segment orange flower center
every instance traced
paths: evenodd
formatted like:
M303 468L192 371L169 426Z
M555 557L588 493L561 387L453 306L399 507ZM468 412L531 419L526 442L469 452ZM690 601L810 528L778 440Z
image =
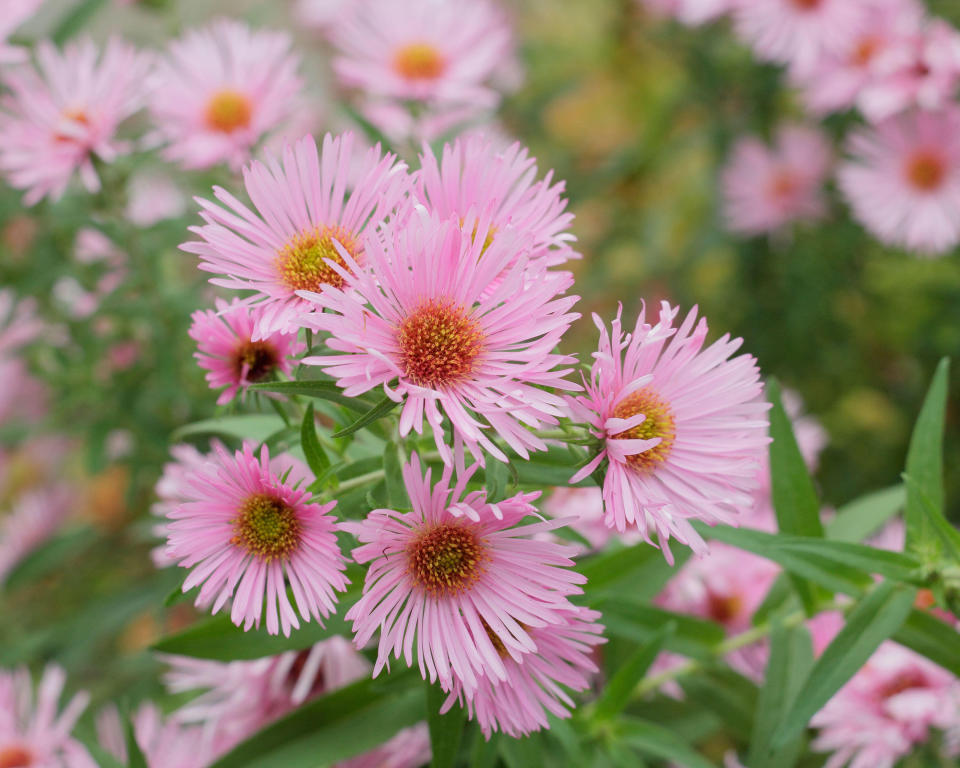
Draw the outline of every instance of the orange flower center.
M822 0L792 0L793 5L798 9L802 11L810 11L814 10L820 6Z
M236 378L240 379L245 366L247 370L246 380L253 382L261 381L269 375L278 364L278 354L273 345L268 342L262 341L253 342L248 340L240 344L234 352L233 367Z
M708 590L707 595L707 615L713 620L724 625L734 620L739 615L742 608L742 601L739 595L734 594L730 595L721 595Z
M416 42L405 45L396 51L393 58L393 68L402 77L412 80L435 80L443 74L446 64L444 57L432 44L424 42Z
M408 570L415 582L432 596L450 596L464 591L471 587L483 572L483 561L488 559L484 545L470 526L458 523L442 523L423 533L408 548Z
M769 191L772 197L779 201L788 201L796 195L800 185L796 175L792 172L785 169L780 169L772 178L769 183Z
M483 349L483 336L481 328L469 315L463 307L445 299L433 299L423 304L401 322L397 332L397 339L402 358L401 366L405 376L417 385L438 388L457 383L471 374L477 359Z
M77 123L85 127L89 127L91 123L90 119L86 111L81 108L73 108L65 111L62 115L63 121ZM54 140L59 143L71 142L78 139L74 136L59 131L54 134Z
M267 494L256 494L249 497L242 506L237 517L232 521L234 533L231 543L242 548L259 559L268 561L287 557L298 548L302 537L302 526L294 510L277 497Z
M293 291L300 290L319 292L326 285L341 289L344 284L344 278L328 264L327 259L346 269L347 264L333 243L335 239L355 261L359 260L361 253L360 247L353 235L342 227L319 227L296 236L279 252L277 263L282 282Z
M646 416L644 421L628 430L613 435L613 439L629 439L646 440L660 438L660 443L646 451L628 456L627 461L633 468L640 471L649 472L666 459L672 448L675 438L675 424L672 409L651 387L645 387L630 394L617 405L613 415L618 418L626 419L642 413Z
M208 129L223 133L231 133L240 129L246 128L250 125L252 114L252 103L246 95L238 91L230 89L224 89L214 94L207 103L205 118Z
M906 163L905 174L910 184L918 190L924 192L930 192L940 188L946 176L947 170L945 162L940 154L927 150L919 150L912 155Z
M0 768L29 768L33 762L32 754L24 748L20 746L14 745L15 746L4 748L0 748Z
M861 39L854 48L851 58L853 64L859 67L865 67L879 50L881 46L881 42L877 37L868 36Z
M884 685L880 690L880 696L885 699L899 694L911 689L925 687L927 683L925 676L919 670L909 669L898 674Z

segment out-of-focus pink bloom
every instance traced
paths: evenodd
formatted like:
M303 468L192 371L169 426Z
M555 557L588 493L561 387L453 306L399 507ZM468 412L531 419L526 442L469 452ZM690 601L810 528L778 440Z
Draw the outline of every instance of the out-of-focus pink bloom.
M74 241L74 256L79 263L87 265L103 261L111 262L124 257L110 239L102 231L89 227L84 227L78 231Z
M218 445L211 460L185 477L185 496L189 499L169 513L168 553L179 560L179 566L191 569L183 585L184 592L202 584L196 603L203 606L213 604L211 612L216 613L232 598L231 621L247 630L260 623L265 601L268 633L288 635L301 625L287 595L287 579L302 620L319 622L335 610L336 592L346 589L345 562L336 540L336 519L330 514L336 504L335 500L323 505L311 502L309 493L284 482L272 471L267 446L263 446L258 459L248 442L243 447L232 456Z
M43 0L4 0L3 12L0 16L0 65L7 65L23 61L28 57L25 49L12 46L7 42L14 30L28 20L42 4Z
M51 665L46 668L34 695L29 674L25 669L14 671L0 670L0 765L16 768L28 766L67 768L98 768L84 746L70 735L89 698L86 693L77 693L58 715L59 702L67 676L61 668Z
M426 723L421 723L415 726L402 730L386 743L371 751L337 764L336 768L420 768L430 762L432 755L429 731Z
M599 487L574 487L565 486L553 488L543 505L543 510L549 517L566 519L566 525L586 539L594 550L600 550L617 534L604 512L602 492ZM619 537L627 545L636 543L643 539L638 532L629 531ZM584 552L577 551L578 556Z
M98 297L94 292L86 290L76 279L70 276L63 276L56 280L51 290L52 296L61 304L64 311L71 317L78 320L90 317L97 309L99 305Z
M8 357L0 355L0 381L4 382L0 390L0 424L11 422L26 423L42 418L47 408L47 391L43 383L36 379L30 374L24 361L18 357Z
M358 0L296 0L293 10L294 17L300 25L319 31L327 32L350 7L357 4Z
M498 731L515 738L549 727L547 713L559 718L568 718L575 703L560 686L576 691L585 690L589 685L590 676L599 670L590 655L594 647L604 642L599 613L589 609L570 606L561 623L541 628L530 628L529 633L536 650L517 658L498 649L506 673L502 681L486 675L481 678L476 691L471 692L460 679L456 678L441 712L447 711L458 701L466 706L471 718L475 717L486 738Z
M813 746L815 750L833 753L826 763L827 768L838 768L848 764L853 768L891 768L918 745L928 741L932 729L946 731L944 757L960 755L960 682L955 676L916 653L891 642L885 642L854 676L811 720L811 726L820 730Z
M571 569L570 548L550 541L534 540L534 535L561 527L565 521L545 521L517 527L522 518L536 511L531 503L539 493L522 494L491 504L483 490L463 494L472 470L461 475L456 486L450 487L451 471L448 467L434 487L429 468L423 476L416 453L402 473L413 511L406 513L385 509L373 510L362 523L350 525L362 545L351 553L358 563L369 563L362 597L345 616L354 622L355 643L362 648L378 629L380 636L374 675L387 665L391 654L413 665L414 648L422 676L449 689L455 679L470 694L484 676L495 682L509 679L505 659L520 660L541 646L531 633L540 627L551 637L570 609L568 596L579 592L585 578Z
M281 158L267 156L266 163L254 162L244 170L245 187L254 207L253 211L221 187L214 187L214 195L224 206L201 199L203 225L190 230L202 239L186 243L180 248L201 257L200 269L218 275L210 282L232 289L255 291L254 301L265 306L253 339L258 340L272 333L296 330L300 315L312 311L315 305L297 296L300 291L322 291L326 285L341 287L345 280L330 264L345 265L337 246L361 263L365 262L364 236L395 210L410 186L406 168L391 154L382 155L378 146L363 154L360 172L354 166L354 136L349 132L337 137L325 135L321 154L309 135L285 149ZM358 179L350 189L349 180Z
M887 244L905 247L922 255L936 255L952 249L960 240L960 109L951 107L939 112L916 111L892 118L874 127L861 129L852 134L848 143L850 159L838 169L838 182L857 219L873 234Z
M490 239L492 223L489 212L481 215L473 232L464 232L457 217L441 220L418 207L403 225L393 222L365 241L364 268L342 249L343 266L330 262L344 280L343 288L330 286L309 298L326 311L302 317L303 325L331 334L325 343L335 354L303 358L304 364L321 366L351 397L381 386L388 397L402 404L399 426L401 437L414 430L422 434L424 418L432 430L437 449L447 464L461 460L464 446L483 464L485 451L504 462L507 455L490 438L499 437L525 459L531 450L546 450L546 443L527 428L556 423L562 414L563 400L545 388L578 389L564 378L571 370L557 367L574 361L552 351L577 315L569 312L579 296L557 296L566 286L556 280L532 279L525 252L529 252L530 237L509 229ZM445 441L444 414L450 419L454 438L454 452Z
M474 104L447 106L428 106L413 113L405 103L380 99L363 98L358 101L357 108L364 118L374 125L394 144L409 142L414 146L421 142L433 142L461 132L467 126L482 124L492 119L493 111Z
M766 410L756 360L747 354L731 358L743 341L725 336L704 349L708 326L694 308L677 328L672 327L679 310L663 301L657 325L647 324L645 308L640 311L633 333L623 333L619 311L609 332L597 315L593 318L601 334L585 396L567 398L575 420L589 424L592 432L601 442L600 452L570 479L572 483L584 478L606 462L603 495L607 518L621 532L635 525L647 541L654 531L667 559L672 562L668 541L671 536L702 554L707 547L688 519L736 524L738 512L751 508L759 468L768 441Z
M201 728L183 726L172 717L165 719L153 703L145 703L138 708L132 719L135 739L150 768L205 768L214 757ZM123 763L127 763L128 758L123 727L116 709L111 707L99 713L97 719L98 740L103 748Z
M131 340L117 343L108 348L107 357L111 371L117 372L127 370L133 366L140 357L141 347L137 341Z
M5 70L3 81L9 90L0 100L0 170L14 188L26 190L25 203L30 206L45 197L59 199L76 171L89 192L99 191L100 183L93 164L93 157L108 163L129 150L129 144L116 140L117 126L141 107L145 81L151 58L118 39L111 39L100 57L97 47L89 40L68 44L61 53L47 41L38 44L36 51L39 70L25 64Z
M15 500L10 511L0 516L0 586L15 565L58 531L66 519L70 511L73 494L63 486L54 485L26 492Z
M277 372L289 375L294 367L294 357L307 349L295 333L272 333L254 341L253 336L265 310L263 305L251 307L235 298L229 303L221 299L216 299L216 310L197 311L192 316L193 322L188 334L198 343L198 350L194 355L200 367L207 371L206 380L212 389L226 388L218 398L217 404L222 405L233 399L238 391L245 390L250 384L267 379Z
M18 300L11 289L0 289L0 354L7 354L35 340L44 329L44 323L36 316L36 302L31 298Z
M286 32L255 30L240 21L220 19L203 28L189 30L182 38L171 43L155 74L155 81L149 107L157 128L155 140L168 143L164 156L188 169L204 169L225 161L236 170L247 160L253 147L269 132L280 126L296 107L302 85L298 72L299 58L291 52L292 40Z
M699 25L716 19L725 14L729 13L736 6L737 0L641 0L641 3L653 12L670 16L687 25Z
M826 212L822 189L831 164L831 150L823 133L817 129L795 125L789 125L779 128L773 147L768 147L756 138L743 138L735 145L722 177L726 221L731 230L751 235L776 231L793 221L818 219Z
M182 216L186 210L186 196L169 175L157 172L142 172L132 178L127 189L128 199L125 214L130 221L140 227L150 227L161 221Z

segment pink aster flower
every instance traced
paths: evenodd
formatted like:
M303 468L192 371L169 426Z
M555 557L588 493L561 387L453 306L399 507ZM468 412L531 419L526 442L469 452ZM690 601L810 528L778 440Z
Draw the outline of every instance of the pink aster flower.
M739 36L751 46L758 57L765 60L790 65L794 71L802 73L810 69L822 56L840 52L851 37L855 35L868 16L866 4L857 0L754 0L736 3L734 11L734 23Z
M456 486L450 488L451 470L446 467L440 481L432 487L430 468L423 477L416 453L402 471L413 511L406 513L385 509L373 510L363 522L351 526L362 545L352 552L355 561L369 564L362 597L345 616L353 622L356 646L363 647L377 630L381 630L374 676L389 662L390 653L412 665L415 650L422 676L450 688L455 678L470 693L484 675L493 680L507 680L506 658L519 659L540 647L530 630L548 627L548 636L569 609L568 595L580 592L584 577L569 568L571 548L532 537L561 526L564 521L547 521L517 526L524 516L537 512L531 503L540 493L521 494L493 504L487 500L485 490L463 494L472 471L462 474Z
M831 164L831 150L823 133L817 129L795 125L787 125L779 128L773 147L768 147L756 138L743 138L735 146L722 176L726 220L730 230L750 235L777 231L793 221L812 220L822 217L825 211L822 188Z
M140 706L132 718L135 739L150 768L206 768L214 757L201 728L183 726L172 717L165 719L155 704L147 703ZM97 718L97 730L98 740L104 749L126 765L128 758L124 729L116 709L112 707L102 711Z
M839 768L848 764L853 768L891 768L918 745L926 742L934 729L946 731L944 758L960 755L960 681L950 673L921 656L892 642L883 644L857 673L811 720L811 726L820 730L813 746L815 750L833 752L826 764L827 768Z
M430 762L432 758L431 743L427 723L420 723L409 728L403 729L387 742L375 749L354 758L338 763L336 768L420 768Z
M313 305L297 296L298 291L322 291L325 285L341 286L344 278L330 266L331 260L343 264L334 241L359 262L365 258L362 246L364 235L390 214L401 201L410 183L405 168L392 154L381 155L379 145L363 154L357 168L352 132L336 137L325 135L321 154L310 136L285 149L281 159L268 155L265 163L255 162L244 169L245 188L256 210L252 210L222 188L214 187L214 195L225 207L201 199L205 225L190 229L202 239L184 244L181 249L201 256L200 269L219 275L210 282L229 288L255 291L254 302L265 304L253 340L295 329L298 316L313 309Z
M149 106L157 129L155 139L168 144L164 156L188 169L204 169L225 161L236 170L247 160L252 149L266 134L280 126L296 107L303 84L298 74L299 58L291 52L292 40L286 32L255 30L240 21L220 19L203 28L189 30L182 38L171 43L166 55L156 70L154 87Z
M6 70L2 80L10 92L0 99L0 169L13 187L26 190L25 203L30 206L46 196L56 200L63 194L74 173L78 172L85 187L93 193L101 186L93 164L93 157L108 163L129 150L129 144L116 140L117 126L141 107L143 84L151 59L125 43L113 38L100 56L95 45L89 40L68 44L61 52L45 41L38 44L36 51L39 70L25 64Z
M51 665L46 668L34 695L29 674L25 669L10 671L0 670L0 765L15 768L23 766L56 766L60 768L98 768L84 746L70 735L89 698L85 693L77 693L58 715L59 701L67 678L62 669Z
M0 587L4 582L6 577L16 564L50 538L61 528L69 513L74 494L63 485L51 485L28 491L15 499L9 512L0 509Z
M420 156L421 169L414 174L416 197L429 209L445 220L457 215L467 231L473 232L482 213L490 212L489 238L508 228L530 235L533 241L528 256L530 262L553 266L579 256L569 245L576 238L568 231L574 215L566 211L563 182L552 184L552 171L538 182L536 161L518 142L500 150L494 141L476 135L444 145L440 162L427 144Z
M0 424L33 422L42 418L47 409L47 392L42 382L34 378L29 372L22 358L0 355L0 380L4 385L0 390Z
M388 397L402 404L399 428L402 437L414 429L421 434L425 417L445 463L455 459L444 439L444 414L451 420L458 463L464 444L481 464L484 450L504 462L507 456L491 437L498 436L525 459L531 450L545 450L545 443L526 428L557 423L564 402L545 388L577 389L564 378L570 370L555 367L572 362L572 358L552 352L576 315L568 312L579 297L556 295L566 286L556 280L530 279L526 241L509 229L488 241L492 222L483 214L473 232L464 232L457 217L441 222L421 208L402 226L393 224L365 241L365 270L344 250L340 251L347 268L328 262L343 277L344 289L330 287L310 298L326 311L303 317L304 325L331 333L326 346L336 354L303 358L305 364L322 366L351 397L381 386Z
M241 390L245 390L250 384L270 378L278 371L288 376L293 369L294 357L305 351L306 347L298 338L296 333L272 333L254 342L253 336L264 312L264 305L251 308L236 298L230 303L216 299L216 310L197 311L192 315L193 323L188 333L198 344L198 351L194 354L201 368L207 370L206 379L212 389L226 388L217 401L218 406L227 403Z
M532 628L529 633L536 645L536 651L526 654L519 660L505 653L500 653L507 675L500 681L486 675L482 678L476 691L471 693L459 679L455 680L441 712L448 711L456 701L465 702L471 718L475 717L486 738L499 731L515 739L548 727L547 713L559 718L567 718L575 704L561 686L578 692L589 688L590 677L599 670L591 656L596 645L606 642L601 635L604 627L597 622L601 615L595 611L570 605L561 623L542 628Z
M299 24L312 29L327 32L345 12L358 2L358 0L296 0L293 10L294 17Z
M36 316L36 302L31 298L18 300L11 289L0 289L0 354L9 353L35 340L44 329L44 323Z
M927 255L940 254L953 248L960 240L960 109L952 107L940 112L914 112L895 117L872 128L864 128L853 133L847 143L851 159L838 169L838 182L857 219L881 241Z
M249 442L232 457L219 445L212 460L186 477L186 501L169 514L168 553L191 571L183 585L184 592L202 584L196 605L212 605L215 614L232 598L231 620L239 626L243 622L245 631L260 624L265 599L268 633L276 635L281 627L288 637L292 628L300 628L296 613L287 596L287 581L303 621L320 620L334 611L335 590L344 591L347 582L342 572L346 564L336 542L336 520L330 513L337 503L315 504L306 491L283 482L271 468L268 449L264 445L257 459Z
M0 17L0 65L7 65L20 62L27 58L27 53L24 49L9 45L7 41L15 29L31 18L44 0L5 0L3 9L3 13Z
M687 25L699 25L716 19L730 12L736 5L736 0L642 0L642 4L654 12L670 16Z
M607 462L602 492L607 516L619 532L635 524L648 541L653 530L668 560L672 562L667 539L672 536L702 554L707 547L688 519L735 524L737 512L751 507L759 467L768 442L766 409L755 359L747 355L731 357L743 341L725 336L704 349L708 326L694 308L677 328L672 327L679 310L663 301L657 325L649 325L643 308L632 333L623 334L619 312L609 333L596 314L593 320L601 332L586 395L568 399L575 418L588 424L601 443L599 453L570 480L575 483Z
M140 227L149 228L161 221L182 216L186 211L186 199L184 194L171 177L159 172L145 171L137 174L131 179L127 190L128 200L125 213L128 220Z

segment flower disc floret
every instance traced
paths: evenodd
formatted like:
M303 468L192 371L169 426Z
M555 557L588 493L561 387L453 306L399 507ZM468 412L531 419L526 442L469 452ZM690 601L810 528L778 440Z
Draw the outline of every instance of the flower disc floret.
M294 510L281 499L268 494L255 494L244 502L234 523L235 534L232 543L245 549L249 553L265 561L289 557L300 545L302 534L302 528Z
M470 525L458 522L441 524L421 534L409 547L409 568L414 580L431 595L450 595L462 592L475 582L482 572L485 549Z
M643 471L651 470L666 459L673 445L675 437L675 426L673 412L668 403L664 400L650 387L645 387L630 394L613 409L614 417L626 420L641 414L645 417L642 422L622 432L613 435L613 439L651 440L659 439L659 443L640 453L628 455L627 462L636 469Z
M277 265L283 281L291 290L320 291L327 285L341 288L344 282L342 276L327 261L335 262L343 269L347 266L334 241L350 254L354 261L359 261L361 249L355 237L344 228L336 227L317 227L307 232L296 235L285 245L278 256Z
M211 130L227 133L246 128L250 125L253 112L253 107L249 97L243 93L232 89L226 89L215 93L210 99L207 105L205 115L206 122Z
M473 370L475 361L483 349L483 333L478 323L460 306L449 300L437 299L427 302L405 317L398 328L397 337L402 357L401 365L405 376L417 385L438 388L457 383L469 377Z

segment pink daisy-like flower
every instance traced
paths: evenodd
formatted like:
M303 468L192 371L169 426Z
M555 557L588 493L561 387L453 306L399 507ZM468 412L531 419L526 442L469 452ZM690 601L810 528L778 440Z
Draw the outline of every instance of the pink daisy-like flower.
M487 739L497 730L515 739L548 727L547 713L559 718L568 718L574 703L561 686L577 691L588 689L590 677L599 670L591 656L596 645L607 642L601 635L604 627L596 621L601 617L598 612L570 605L560 623L541 628L531 628L529 633L536 645L536 650L518 659L498 649L507 673L502 680L496 680L487 675L481 679L475 692L470 692L459 679L455 680L441 712L447 712L455 702L466 703L470 717L475 717Z
M933 729L946 731L944 757L956 757L960 752L960 681L950 673L921 656L892 642L883 644L857 673L811 720L811 726L820 730L813 749L833 753L826 763L827 768L839 768L848 764L853 768L891 768L918 745L927 742Z
M663 301L657 325L648 325L642 308L633 333L623 334L619 311L609 333L598 316L593 316L601 337L585 395L568 398L574 417L590 425L592 433L602 441L600 452L570 480L576 482L608 462L602 491L607 515L619 532L634 524L649 542L654 530L668 560L672 561L667 539L672 536L701 554L707 551L706 545L690 524L689 519L736 524L736 514L752 505L758 470L768 443L766 410L756 360L748 354L730 358L743 342L727 335L703 349L708 327L694 307L678 329L672 326L679 310Z
M857 34L869 14L865 3L857 0L753 0L734 4L734 23L739 36L749 44L759 58L783 64L789 64L794 71L803 73L816 64L822 56L840 52L851 37Z
M27 58L27 53L24 49L9 45L7 42L14 30L28 20L42 4L43 0L4 0L3 13L0 17L0 65L7 65L20 62Z
M699 25L716 19L730 12L736 6L736 0L642 0L641 3L655 13L668 15L687 25Z
M89 40L68 44L61 53L47 41L37 44L36 53L39 71L26 64L13 67L4 73L3 82L10 91L0 99L0 169L13 187L26 190L25 203L30 206L46 196L56 200L63 194L74 173L78 172L85 187L92 192L99 190L100 183L93 164L93 157L108 163L129 150L128 144L116 139L117 126L140 108L143 97L143 83L152 59L124 42L112 38L100 57L96 46Z
M232 458L222 446L216 446L211 461L186 476L184 493L188 500L169 513L171 521L167 529L169 555L179 560L179 566L192 570L183 583L184 592L202 584L196 605L212 605L215 614L232 598L231 620L239 626L242 621L245 631L260 624L265 598L268 633L276 635L281 628L288 637L292 628L300 628L296 613L287 596L287 581L303 621L320 620L335 610L335 590L344 591L346 584L344 558L337 545L335 519L330 513L336 504L335 500L323 505L311 502L309 492L283 482L271 468L268 448L263 446L258 459L248 442Z
M28 491L15 500L9 512L0 509L0 586L2 586L8 574L23 558L52 537L61 527L69 514L74 494L66 486L51 485Z
M171 43L165 56L157 68L149 107L157 129L155 140L169 144L164 153L167 158L189 169L204 169L225 162L237 170L249 157L250 151L263 136L281 125L296 107L303 83L298 74L299 58L291 52L292 40L286 32L255 30L240 21L220 19L203 28L189 30L182 38Z
M960 240L960 109L952 107L939 112L914 112L895 117L872 128L864 128L853 133L847 143L851 159L838 169L838 182L857 219L881 241L928 255L940 254L953 248Z
M0 354L6 354L18 349L36 339L44 329L44 323L36 316L36 302L31 298L18 300L12 290L3 288L0 292Z
M298 316L313 309L313 305L297 296L297 291L321 291L326 286L342 287L345 279L330 266L330 261L345 264L335 242L356 261L364 262L363 236L393 212L410 186L406 168L391 154L382 155L378 146L365 152L356 167L353 133L335 137L325 135L321 154L310 136L285 149L281 159L268 155L265 163L255 162L244 169L245 188L256 210L252 210L222 188L214 187L214 195L225 207L201 199L202 217L207 224L190 229L202 239L184 244L181 249L201 256L200 269L222 276L210 281L227 288L256 291L253 301L265 304L253 337L257 341L277 331L288 332L296 328Z
M188 333L198 344L198 351L194 354L201 368L207 370L206 379L212 390L227 387L217 400L218 406L227 403L241 390L245 390L250 384L267 379L279 371L287 375L293 370L295 356L307 350L305 344L299 341L296 333L273 333L254 341L253 336L264 312L263 304L252 308L235 298L231 303L216 299L216 310L197 311L192 315L193 323Z
M337 764L336 768L421 768L429 763L432 758L431 743L427 723L420 723L409 728L401 730L391 739L376 749Z
M776 231L793 221L818 219L826 212L822 190L831 162L831 150L823 133L816 129L795 125L780 127L773 147L769 148L756 138L743 138L735 146L722 176L726 220L731 231L752 235Z
M437 485L431 486L431 469L422 476L419 459L415 454L402 472L413 511L404 513L386 509L373 510L363 522L350 525L362 544L351 553L358 563L370 563L361 598L345 616L353 622L356 647L363 647L377 630L381 630L374 676L389 662L390 653L412 665L414 648L422 675L449 688L455 679L470 693L483 676L502 681L508 679L504 658L519 660L540 647L530 630L543 627L548 636L569 609L568 595L578 593L585 578L569 568L571 548L553 542L533 539L536 534L561 527L564 521L546 521L520 526L515 525L525 516L537 512L531 503L540 493L520 494L495 504L488 501L484 490L463 494L472 471L462 474L456 486L450 488L451 469L447 467Z
M140 706L132 718L135 739L150 768L206 768L214 756L201 728L183 726L172 717L165 719L155 704L147 703ZM116 708L111 707L99 713L97 719L97 733L100 746L126 765L128 760L125 733Z
M453 216L459 217L465 229L472 233L482 213L490 212L489 238L508 228L530 235L533 241L528 256L530 262L552 267L579 256L569 245L576 238L568 231L574 215L566 211L563 182L552 184L552 171L538 182L536 161L521 144L515 143L504 149L497 148L495 141L476 135L444 145L440 162L428 145L420 156L421 169L414 174L416 198L445 221Z
M183 192L170 176L159 172L146 171L136 174L131 180L127 188L128 198L125 213L128 220L140 227L149 228L161 221L182 216L187 210L186 198Z
M59 702L67 678L62 669L51 665L46 668L37 688L35 700L29 673L24 669L13 671L0 670L0 766L19 768L23 766L55 766L59 768L98 768L84 746L69 735L90 698L84 693L77 693L58 715Z
M546 388L579 389L565 379L570 369L556 369L574 359L552 352L576 315L567 312L580 297L557 295L566 286L560 280L530 279L527 242L516 231L506 230L490 240L491 222L488 214L481 215L473 232L464 232L457 217L441 222L419 207L404 225L390 225L365 241L365 270L344 250L340 251L347 268L328 262L343 277L344 289L329 287L310 298L325 311L302 317L304 325L330 334L326 346L336 354L303 358L305 364L322 366L351 397L381 386L388 397L402 404L399 427L401 437L413 429L422 434L424 417L432 430L438 450L448 465L455 455L444 441L444 414L452 423L457 460L461 460L463 444L481 464L484 450L504 462L507 456L491 439L497 435L525 459L531 450L546 450L545 442L526 428L558 423L564 401Z

